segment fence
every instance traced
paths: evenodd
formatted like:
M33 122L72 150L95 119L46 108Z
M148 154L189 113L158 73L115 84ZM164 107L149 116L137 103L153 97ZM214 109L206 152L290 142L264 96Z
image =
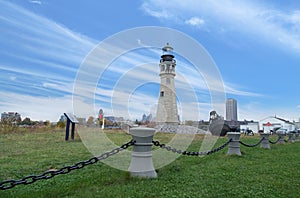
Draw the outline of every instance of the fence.
M127 149L128 147L133 146L131 162L129 168L130 175L134 177L149 178L156 178L157 174L153 165L152 158L152 145L159 147L168 151L187 156L202 156L214 154L228 146L227 155L242 155L240 149L240 145L248 147L255 147L259 145L262 148L271 149L270 144L285 144L285 142L291 143L300 141L299 132L295 133L287 133L289 139L285 140L285 134L278 134L278 137L276 141L272 141L268 138L270 134L261 134L260 140L254 144L248 144L240 140L240 133L234 132L228 132L228 140L222 145L214 149L204 152L188 151L184 151L168 146L153 139L155 129L138 127L130 129L130 133L132 136L132 140L108 152L106 152L99 156L91 158L85 161L81 161L73 165L64 167L58 170L53 170L47 171L39 175L30 175L18 180L7 180L0 183L0 190L5 190L10 189L18 185L22 184L26 185L31 184L39 180L49 179L57 175L66 174L74 170L83 168L88 165L94 164L109 157L118 153L123 150Z

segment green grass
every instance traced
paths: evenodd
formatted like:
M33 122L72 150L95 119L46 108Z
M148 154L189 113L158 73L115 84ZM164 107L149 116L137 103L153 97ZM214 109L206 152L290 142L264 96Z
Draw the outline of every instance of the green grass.
M56 176L52 179L38 181L30 185L20 185L8 190L0 191L0 197L225 197L299 197L300 191L300 159L299 155L300 147L300 141L292 144L272 145L270 150L257 147L251 148L241 146L242 156L226 156L227 148L215 154L203 157L181 156L169 165L157 170L158 179L146 179L130 178L128 172L117 170L99 162L79 170L75 170L68 174ZM20 133L0 134L0 181L8 179L20 179L27 175L38 174L50 169L58 169L66 165L72 165L77 162L88 159L92 156L76 135L76 141L64 142L64 131L50 132ZM107 136L119 146L131 139L130 135L122 132L107 132ZM203 136L199 135L194 140L189 150L199 150ZM166 144L173 135L161 134L155 134L155 138ZM260 137L242 137L242 141L251 144L256 143ZM227 141L227 138L219 138L216 147ZM271 137L273 141L277 137Z

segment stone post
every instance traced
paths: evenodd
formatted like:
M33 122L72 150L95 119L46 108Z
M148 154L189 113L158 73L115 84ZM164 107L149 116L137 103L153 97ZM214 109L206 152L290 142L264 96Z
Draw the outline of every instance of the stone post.
M289 132L288 135L288 142L290 143L294 143L294 136L293 138L294 134L295 133Z
M242 155L240 151L240 145L239 141L240 137L240 133L238 132L228 132L227 135L228 135L228 139L232 139L232 140L229 144L229 148L227 154L229 155L233 155L233 154L241 156Z
M262 133L260 134L262 139L263 138L264 138L261 143L261 148L265 148L270 149L269 136L271 134L266 133Z
M130 175L134 177L147 178L156 178L157 174L154 168L152 158L152 142L155 131L155 129L151 128L138 127L134 128L131 128L129 132L132 136L132 139L136 141L133 147L132 156L131 162L129 168Z
M296 142L300 141L300 137L299 134L300 132L298 130L295 135L295 140Z
M285 143L284 139L285 135L284 133L278 133L278 137L279 139L278 144L285 144Z

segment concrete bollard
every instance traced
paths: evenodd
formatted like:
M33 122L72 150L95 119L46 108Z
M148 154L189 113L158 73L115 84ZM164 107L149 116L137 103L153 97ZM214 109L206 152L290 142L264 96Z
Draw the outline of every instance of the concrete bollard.
M300 132L297 132L295 135L295 142L296 142L300 141L300 137L299 134Z
M155 129L151 128L135 127L137 128L131 128L129 132L132 136L132 139L136 141L133 147L132 156L131 162L129 168L130 175L134 177L147 178L156 178L157 174L154 168L152 158L152 142L155 131Z
M228 132L227 135L228 135L228 139L232 139L232 140L229 144L229 148L227 154L228 155L233 155L233 154L241 156L242 155L240 151L240 142L239 144L240 137L240 133L238 132Z
M279 140L277 144L285 144L285 143L284 139L285 135L284 133L278 133L278 136Z
M270 149L269 136L271 134L265 133L261 133L261 138L264 138L261 143L261 146L259 147L264 148Z
M294 136L293 138L294 134L290 132L288 134L288 142L290 143L294 143Z

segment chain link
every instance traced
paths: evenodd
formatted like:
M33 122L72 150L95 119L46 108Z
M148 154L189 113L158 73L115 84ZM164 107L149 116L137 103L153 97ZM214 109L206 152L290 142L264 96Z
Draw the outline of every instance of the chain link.
M217 148L213 149L213 150L201 152L187 151L183 151L179 149L173 148L171 146L167 146L164 144L162 144L158 141L152 141L153 145L159 147L168 151L170 151L178 154L190 156L198 156L209 155L217 152L225 148L232 140L233 139L229 139L227 142Z
M255 147L259 145L265 138L266 137L262 137L258 143L250 145L242 142L243 141L240 141L238 142L244 146L249 147Z
M22 179L18 180L7 180L0 183L0 189L3 190L9 189L21 184L22 184L26 185L31 184L39 180L45 179L49 179L57 175L62 174L66 174L72 171L73 170L80 169L88 165L94 164L111 156L116 154L125 149L126 149L131 146L134 145L135 141L131 140L130 142L126 143L121 146L114 149L108 152L106 152L99 156L90 158L90 159L83 161L78 162L73 165L69 166L65 166L61 168L58 170L49 170L39 175L31 175L27 176Z
M279 135L278 138L275 142L271 142L273 141L269 140L269 143L274 144L278 143L281 138Z

